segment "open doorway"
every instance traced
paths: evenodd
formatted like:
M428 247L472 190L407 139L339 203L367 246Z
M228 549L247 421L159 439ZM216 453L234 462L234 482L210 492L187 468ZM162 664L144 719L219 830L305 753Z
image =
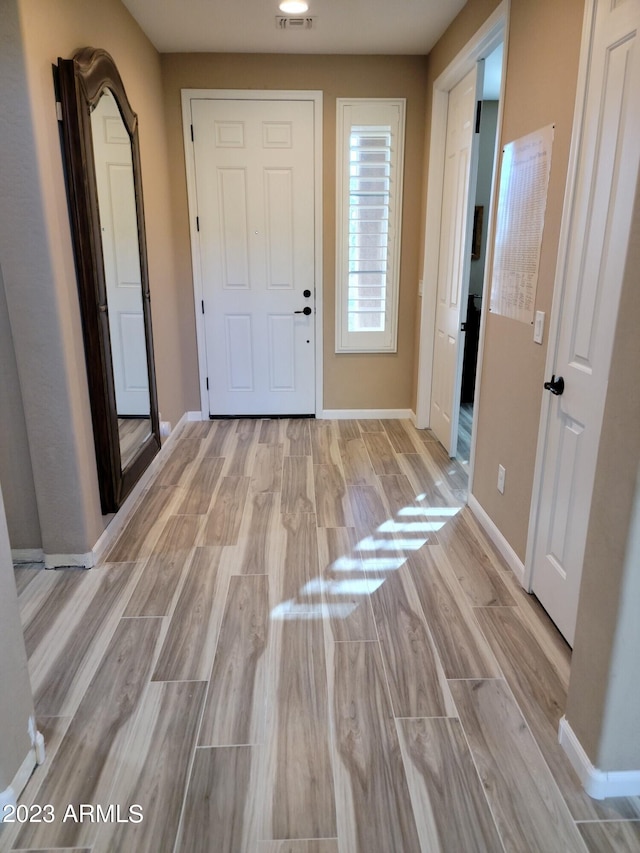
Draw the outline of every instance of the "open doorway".
M458 424L458 437L456 457L464 466L470 461L476 374L485 279L490 202L496 153L496 137L503 54L502 42L485 58L478 149L478 166L474 205L474 223L466 303L462 307L464 346Z

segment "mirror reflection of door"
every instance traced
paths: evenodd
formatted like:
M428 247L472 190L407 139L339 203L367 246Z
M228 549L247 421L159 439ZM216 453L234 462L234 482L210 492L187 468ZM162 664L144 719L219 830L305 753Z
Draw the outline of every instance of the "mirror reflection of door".
M149 390L142 299L141 273L131 147L131 141L112 93L106 89L91 117L95 166L106 286L116 402L118 417L122 469L126 467L151 432Z

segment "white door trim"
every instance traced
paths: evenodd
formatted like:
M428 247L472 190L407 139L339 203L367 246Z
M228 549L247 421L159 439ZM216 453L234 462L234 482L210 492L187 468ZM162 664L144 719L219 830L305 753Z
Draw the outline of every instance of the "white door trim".
M201 308L203 297L203 285L199 260L199 246L196 219L197 212L196 193L195 155L191 137L191 120L190 101L195 98L210 99L280 101L312 101L314 106L314 162L315 208L314 212L315 270L315 414L320 417L323 409L323 330L322 249L322 142L323 92L315 90L273 90L181 89L183 129L193 281L194 302L201 408L202 419L209 420L209 396L206 384L207 375L204 318Z
M423 268L423 294L420 309L419 355L416 409L416 424L419 429L429 427L432 383L433 351L436 314L437 280L445 156L447 113L449 92L471 69L478 60L488 55L500 42L504 43L502 80L497 121L496 146L500 144L504 96L504 87L508 40L509 0L502 0L482 26L434 82L431 127ZM495 170L492 183L487 240L486 270L490 269L493 238L493 212L496 176ZM481 376L481 369L486 311L482 313L477 369L477 376ZM469 476L469 487L471 491L475 448L476 422L478 406L474 407L474 421ZM480 395L480 382L476 386L476 396Z
M569 246L570 227L576 187L579 157L582 143L583 129L593 23L597 0L588 0L585 4L573 123L560 233L548 334L548 343L544 377L551 376L556 362L564 292L564 278ZM521 585L530 592L532 588L534 550L540 512L540 504L551 399L551 395L541 390L541 406L530 511L524 573Z

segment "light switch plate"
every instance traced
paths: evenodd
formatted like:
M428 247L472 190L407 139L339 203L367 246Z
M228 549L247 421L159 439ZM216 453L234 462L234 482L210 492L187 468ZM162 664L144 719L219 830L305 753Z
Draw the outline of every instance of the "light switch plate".
M534 332L534 343L542 344L543 340L544 330L545 312L541 311L536 311L535 315Z

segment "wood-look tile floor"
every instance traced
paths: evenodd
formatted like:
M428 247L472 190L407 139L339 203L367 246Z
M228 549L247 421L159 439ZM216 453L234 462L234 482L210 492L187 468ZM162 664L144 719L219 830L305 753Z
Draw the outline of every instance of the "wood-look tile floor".
M19 566L16 575L39 726L47 742L47 760L30 779L21 803L53 806L55 821L2 827L0 849L170 853L419 853L640 851L640 798L594 802L585 795L557 743L557 725L565 704L571 653L538 604L519 587L465 505L465 474L428 432L419 432L407 421L321 421L293 420L232 420L188 424L104 563L91 571L47 571ZM76 820L81 803L94 808L82 821Z

